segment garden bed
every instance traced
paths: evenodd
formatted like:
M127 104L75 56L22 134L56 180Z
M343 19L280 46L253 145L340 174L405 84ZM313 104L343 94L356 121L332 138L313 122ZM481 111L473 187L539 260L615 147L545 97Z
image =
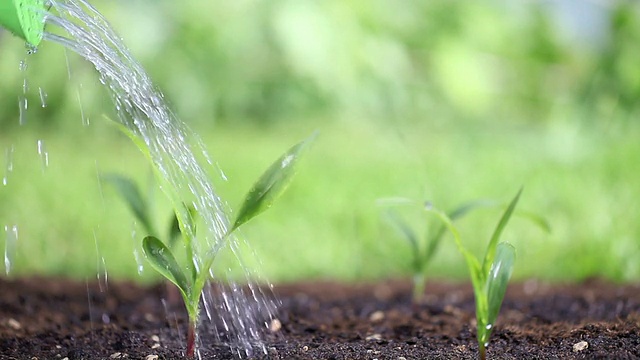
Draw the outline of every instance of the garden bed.
M473 295L469 284L429 283L424 304L411 305L409 282L387 281L381 283L352 285L327 282L300 283L276 286L274 290L282 304L272 332L266 335L266 355L258 352L256 358L283 359L475 359L477 355L475 332ZM0 280L0 359L171 359L178 358L184 349L178 330L186 332L186 315L179 303L169 304L160 300L167 297L167 286L144 287L124 282L110 282L107 288L96 283L78 282L46 278ZM619 286L597 280L568 285L553 285L532 280L510 285L488 351L489 359L640 359L640 286L632 285ZM230 349L203 336L202 357L206 359L232 359ZM170 310L167 318L167 305L177 311Z

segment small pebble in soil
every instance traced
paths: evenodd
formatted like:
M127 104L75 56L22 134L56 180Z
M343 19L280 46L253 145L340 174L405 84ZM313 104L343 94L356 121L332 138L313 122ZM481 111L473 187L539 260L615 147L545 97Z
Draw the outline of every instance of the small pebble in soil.
M584 341L580 341L580 342L574 344L573 347L573 351L575 352L579 352L584 350L588 348L589 345L588 342Z
M382 336L379 334L373 334L366 337L365 340L370 341L377 341L382 340Z
M145 356L145 360L156 360L158 359L158 355L152 354Z
M305 346L302 347L302 351L304 351L304 352L308 351L309 347L305 345Z
M158 335L152 335L150 339L154 342L160 342L160 339Z
M372 322L378 322L383 320L385 316L384 312L382 311L375 311L369 316L369 320Z
M12 318L11 318L7 321L7 325L14 330L20 330L22 326L21 325L18 321Z
M272 332L277 332L282 328L282 324L280 320L278 319L272 319L269 326L269 330Z

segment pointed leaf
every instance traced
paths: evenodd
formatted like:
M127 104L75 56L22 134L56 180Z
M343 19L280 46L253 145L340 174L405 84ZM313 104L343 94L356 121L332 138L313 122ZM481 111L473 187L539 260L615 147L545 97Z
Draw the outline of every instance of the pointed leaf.
M118 130L129 138L143 154L150 162L152 164L154 164L151 157L148 147L145 142L130 129L123 124L119 122L112 119L105 115L102 116L108 120L109 120L109 123L114 125Z
M452 222L457 219L461 218L477 208L493 206L495 203L488 200L477 200L464 203L459 206L452 211L448 213L448 217ZM427 242L428 246L425 252L424 259L425 262L429 262L435 253L441 242L441 240L446 231L446 227L443 223L428 239Z
M521 188L511 202L503 214L491 238L487 248L483 262L482 268L484 273L487 274L491 266L494 261L495 254L499 239L503 231L510 219L522 193L523 189Z
M411 199L402 197L389 197L385 198L380 198L375 201L376 205L381 206L393 206L410 205L414 205L418 204L417 202Z
M417 251L419 246L419 241L417 235L404 219L403 219L395 212L390 210L384 213L386 213L385 217L387 221L397 232L400 236L410 244L412 248Z
M125 201L134 215L144 228L147 233L151 234L155 234L150 218L149 209L148 205L141 193L137 185L130 179L120 175L114 174L108 174L101 177L102 180L113 185L120 195Z
M533 212L525 211L520 210L515 212L515 215L523 217L527 219L532 222L545 232L549 234L552 232L551 226L547 219Z
M230 233L251 219L269 208L273 203L286 189L290 183L295 173L295 166L301 154L315 138L317 135L315 133L308 138L292 147L269 167L257 181L247 195L232 227L227 233Z
M453 220L459 219L466 215L470 212L479 208L496 206L495 201L479 199L481 200L476 200L463 203L450 212L449 212L448 216Z
M190 297L191 282L183 272L169 248L161 241L157 238L152 236L148 236L143 239L143 250L147 259L148 259L153 268L166 278L175 284L181 291L185 300Z
M452 222L448 215L433 206L426 206L425 210L436 215L444 224L453 236L454 240L459 251L463 256L467 264L470 274L474 289L479 288L484 284L484 277L482 273L480 264L477 258L463 246L459 232Z
M189 229L195 234L196 229L197 211L193 205L188 205L183 203L184 208L184 212L182 215L186 222L183 226L181 225L178 214L174 212L172 216L171 221L169 232L169 239L168 243L169 247L173 247L173 246L176 241L180 236L182 234ZM183 231L183 227L185 228Z
M504 242L497 245L495 260L492 265L487 279L488 297L488 315L487 320L490 325L494 325L498 315L506 290L509 281L513 270L515 259L515 248L509 243Z
M421 259L421 253L418 236L404 219L399 216L397 212L391 210L385 211L387 221L396 231L411 247L413 258L413 272L421 272L424 265Z

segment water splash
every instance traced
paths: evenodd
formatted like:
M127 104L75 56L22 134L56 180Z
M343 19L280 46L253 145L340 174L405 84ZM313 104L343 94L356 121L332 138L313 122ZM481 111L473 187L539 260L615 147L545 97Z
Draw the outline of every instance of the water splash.
M4 259L5 273L7 276L11 272L12 266L12 262L15 256L16 249L16 245L18 240L18 225L4 225L5 237L5 244Z
M143 141L165 182L161 187L173 204L187 203L193 206L204 223L196 238L194 229L188 226L185 230L190 237L194 239L195 266L202 267L201 259L216 255L226 244L223 240L229 226L228 209L215 192L205 170L196 159L194 150L204 156L209 164L213 163L204 150L204 146L173 113L165 103L163 94L155 87L139 63L135 61L121 39L111 28L106 20L94 7L84 0L51 1L55 14L47 14L46 21L49 27L55 27L65 32L65 36L49 33L44 33L44 39L60 44L91 62L99 73L99 81L107 87L116 109L119 121ZM219 317L227 324L225 330L231 332L227 341L236 347L239 355L249 355L255 346L264 348L260 339L261 320L272 316L275 306L257 287L250 287L246 290L241 290L239 285L231 284L229 289L220 289L206 299L209 307L214 306ZM233 237L227 240L235 256L239 259L237 239ZM245 275L248 281L250 274L245 269Z

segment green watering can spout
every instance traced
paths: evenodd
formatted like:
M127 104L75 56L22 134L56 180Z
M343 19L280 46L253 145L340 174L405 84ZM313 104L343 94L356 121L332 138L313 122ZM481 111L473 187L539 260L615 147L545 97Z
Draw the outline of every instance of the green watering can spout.
M33 46L38 46L42 39L44 28L44 15L45 13L44 0L0 0L0 26L5 28L14 34L22 38Z

